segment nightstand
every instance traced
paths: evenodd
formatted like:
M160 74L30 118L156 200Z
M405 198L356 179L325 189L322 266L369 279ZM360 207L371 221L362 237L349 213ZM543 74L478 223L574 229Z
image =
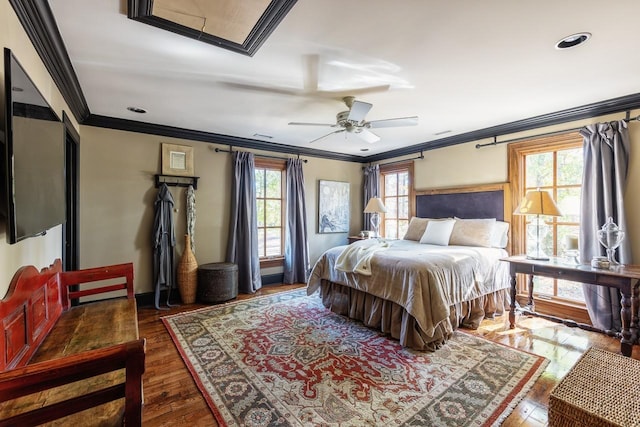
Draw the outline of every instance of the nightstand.
M355 236L348 236L348 244L351 244L355 242L356 241L362 240L366 240L368 239L367 237Z

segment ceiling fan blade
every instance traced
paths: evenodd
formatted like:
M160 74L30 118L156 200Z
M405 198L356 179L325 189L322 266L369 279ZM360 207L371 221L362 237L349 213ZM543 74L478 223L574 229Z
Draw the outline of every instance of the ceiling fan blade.
M319 55L315 54L305 55L303 57L304 74L303 77L303 85L304 91L309 93L313 93L318 91L319 74Z
M309 143L313 143L329 136L333 134L340 133L345 131L345 129L339 129L341 130L337 130L328 134L326 134L309 142Z
M331 124L319 123L296 122L289 122L288 125L308 126L311 126L336 127L336 125L335 123Z
M290 88L292 89L281 87L273 87L257 85L247 83L243 83L228 81L219 82L220 85L236 90L249 91L265 93L300 96L305 95L304 91L298 89Z
M394 127L405 126L412 126L418 124L418 116L411 116L413 117L395 118L391 119L377 120L366 123L367 127L372 128Z
M366 129L362 129L360 132L356 133L357 136L365 141L365 142L372 143L378 142L380 139L380 137L372 132L371 132Z
M349 115L348 120L356 122L360 122L363 121L366 115L372 107L372 104L355 100L354 100L351 106Z
M363 88L329 91L317 90L313 95L318 97L335 99L339 98L343 98L347 96L351 96L364 95L372 93L388 91L390 89L390 85L381 85L379 86L363 87Z

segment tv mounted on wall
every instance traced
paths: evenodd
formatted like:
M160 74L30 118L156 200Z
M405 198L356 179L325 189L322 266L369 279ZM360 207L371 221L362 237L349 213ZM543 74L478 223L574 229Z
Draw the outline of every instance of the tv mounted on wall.
M1 159L0 190L1 194L0 211L6 219L7 241L12 244L27 238L44 234L49 229L65 222L66 211L65 188L65 158L64 127L59 118L41 94L13 54L10 49L4 48L5 101L4 106L4 138L0 152Z

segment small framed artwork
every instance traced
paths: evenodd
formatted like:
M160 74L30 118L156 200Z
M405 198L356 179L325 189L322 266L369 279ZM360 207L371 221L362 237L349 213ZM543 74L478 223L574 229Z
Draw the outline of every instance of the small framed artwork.
M193 147L189 146L162 143L162 174L167 175L190 176L194 176L194 170Z
M345 233L349 231L350 210L349 195L349 190L350 184L346 182L319 180L318 199L318 231L320 234L331 233Z

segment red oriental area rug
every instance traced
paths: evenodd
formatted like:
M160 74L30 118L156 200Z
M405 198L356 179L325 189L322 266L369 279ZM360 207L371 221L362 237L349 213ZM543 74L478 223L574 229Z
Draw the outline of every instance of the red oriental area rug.
M483 426L498 425L524 396L547 364L544 358L459 332L442 348L430 354L402 348L398 343L361 324L335 314L324 308L318 295L306 296L305 288L165 317L163 320L184 360L220 425L265 426L362 426L366 425L423 426Z

